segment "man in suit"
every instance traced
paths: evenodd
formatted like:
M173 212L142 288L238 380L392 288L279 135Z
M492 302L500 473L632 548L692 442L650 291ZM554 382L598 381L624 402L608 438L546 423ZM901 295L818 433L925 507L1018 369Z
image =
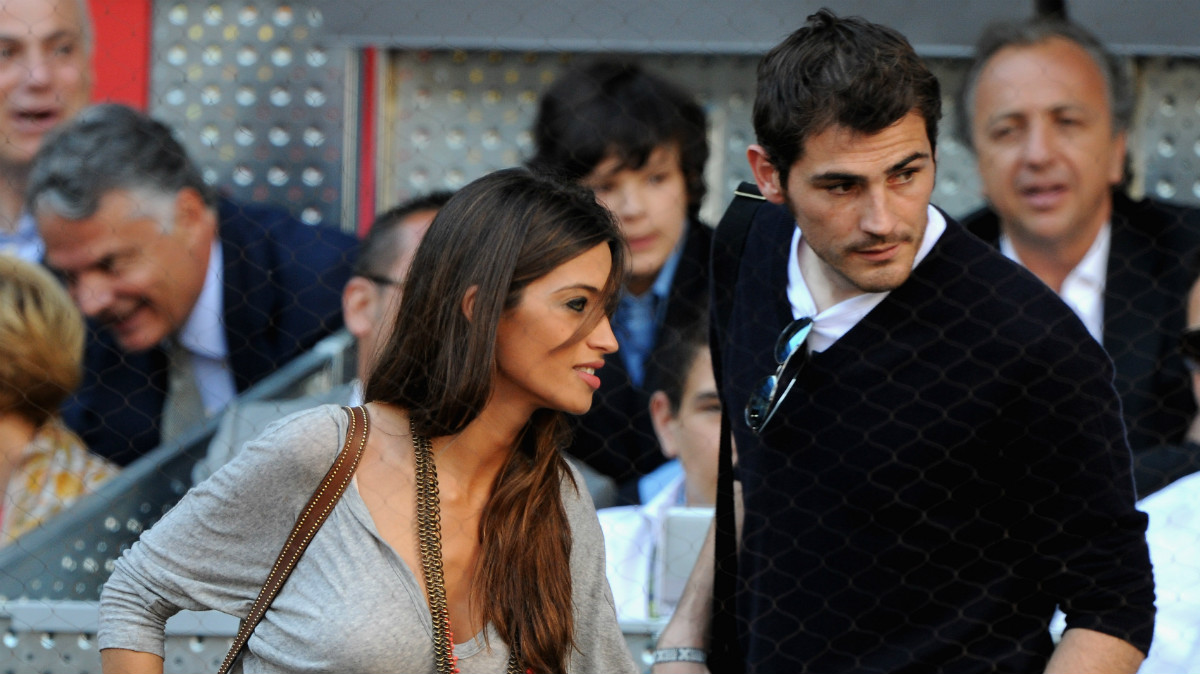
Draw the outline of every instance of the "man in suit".
M438 212L453 195L447 191L437 191L410 199L377 216L360 245L353 273L342 292L342 308L346 329L355 340L357 355L356 379L323 392L295 399L254 401L245 403L234 402L227 409L202 461L193 470L193 481L199 483L229 461L245 442L261 434L272 422L304 409L323 404L363 405L363 386L373 367L377 355L391 333L401 298L404 282L420 242Z
M103 105L85 110L39 151L29 176L28 202L46 246L45 263L58 273L89 322L84 384L64 409L64 417L94 451L124 465L222 409L232 398L342 326L340 293L351 273L356 239L331 229L306 226L279 210L231 202L214 194L167 126L125 106Z
M1128 128L1133 101L1125 74L1090 33L1070 22L1037 20L995 24L986 29L977 43L975 60L962 89L958 120L961 135L974 148L988 206L963 221L974 234L998 245L1007 256L1028 268L1067 302L1113 358L1129 441L1135 457L1135 479L1142 496L1180 476L1179 472L1157 460L1146 462L1159 446L1178 444L1196 411L1186 370L1175 343L1185 325L1183 309L1200 250L1200 212L1147 199L1135 202L1122 192Z
M0 0L0 46L6 56L0 60L0 217L0 252L9 253L30 261L41 261L43 247L33 219L24 209L24 193L31 160L49 132L87 106L91 90L92 31L86 0Z
M650 393L660 387L659 359L678 342L678 330L695 322L706 308L711 229L699 222L698 213L705 190L703 171L708 155L705 113L688 92L636 64L604 58L565 73L543 95L533 130L537 150L529 165L534 170L550 173L589 187L617 219L630 247L631 272L612 322L621 350L605 357L605 373L591 410L578 420L569 453L616 483L623 504L635 504L643 500L639 481L664 463L648 414ZM599 502L598 508L617 504Z

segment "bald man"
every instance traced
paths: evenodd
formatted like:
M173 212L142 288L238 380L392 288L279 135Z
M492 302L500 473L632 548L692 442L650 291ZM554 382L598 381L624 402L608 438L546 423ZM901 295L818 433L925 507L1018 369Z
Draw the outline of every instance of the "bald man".
M34 262L42 259L43 245L32 218L24 209L24 192L31 161L48 133L62 123L74 117L88 103L92 84L90 59L93 44L90 18L85 0L0 0L0 48L6 55L0 62L0 185L0 250Z

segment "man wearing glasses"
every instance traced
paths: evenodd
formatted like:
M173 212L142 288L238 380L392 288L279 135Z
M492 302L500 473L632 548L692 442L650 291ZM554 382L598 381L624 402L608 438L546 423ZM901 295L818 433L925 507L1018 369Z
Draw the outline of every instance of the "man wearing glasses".
M934 184L940 86L903 37L889 28L820 11L761 62L754 116L757 140L747 153L764 204L731 254L726 217L714 248L714 273L726 268L717 257L741 254L732 276L714 276L714 294L728 292L728 310L715 301L714 363L738 454L744 513L733 571L734 619L705 644L714 576L707 551L659 644L657 672L702 671L707 649L736 661L707 659L713 671L992 672L1135 672L1149 647L1154 615L1153 583L1145 540L1146 519L1135 508L1128 450L1108 358L1077 318L1049 289L928 203ZM1057 605L1067 614L1067 629L1056 646L1047 628ZM717 585L729 568L722 558Z

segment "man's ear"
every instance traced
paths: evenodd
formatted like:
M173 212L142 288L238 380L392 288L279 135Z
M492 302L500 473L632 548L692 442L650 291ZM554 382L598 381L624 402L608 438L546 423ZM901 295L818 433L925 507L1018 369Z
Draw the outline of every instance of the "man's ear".
M192 187L186 187L179 190L175 195L173 218L174 227L181 230L189 240L209 246L216 234L216 217L214 211L207 205L199 192Z
M378 301L378 293L374 283L360 276L352 276L344 288L342 298L343 316L346 329L357 339L361 339L375 329L378 312L375 306Z
M669 398L664 391L658 390L653 393L650 399L649 411L653 427L658 438L662 453L669 459L678 458L679 452L670 424L674 419Z
M1117 133L1114 140L1111 155L1108 159L1109 184L1113 186L1119 185L1124 179L1124 172L1126 160L1128 133L1124 130Z
M771 162L766 150L760 145L754 143L747 148L747 158L761 194L767 201L777 204L783 204L785 200L784 188L781 184L779 172Z
M479 289L479 285L474 285L469 287L464 295L461 307L464 314L468 321L471 321L473 317L473 307Z

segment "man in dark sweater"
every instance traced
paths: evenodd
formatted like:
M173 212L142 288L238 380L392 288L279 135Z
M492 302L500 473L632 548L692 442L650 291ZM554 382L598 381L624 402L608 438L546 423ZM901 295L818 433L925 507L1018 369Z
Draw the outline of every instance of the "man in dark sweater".
M734 573L735 629L714 631L711 648L736 660L710 661L714 671L793 672L1135 672L1149 647L1154 617L1153 582L1145 539L1146 518L1135 509L1129 455L1109 360L1068 307L1038 280L929 204L935 175L934 145L940 112L939 85L900 33L859 19L841 19L822 9L761 62L755 108L756 143L747 155L765 204L757 209L733 266L722 264L733 221L722 222L714 248L714 363L737 449L744 512ZM712 556L706 551L660 644L658 672L691 671L678 661L702 659L712 588ZM1067 629L1056 646L1048 629L1056 605L1067 615Z

